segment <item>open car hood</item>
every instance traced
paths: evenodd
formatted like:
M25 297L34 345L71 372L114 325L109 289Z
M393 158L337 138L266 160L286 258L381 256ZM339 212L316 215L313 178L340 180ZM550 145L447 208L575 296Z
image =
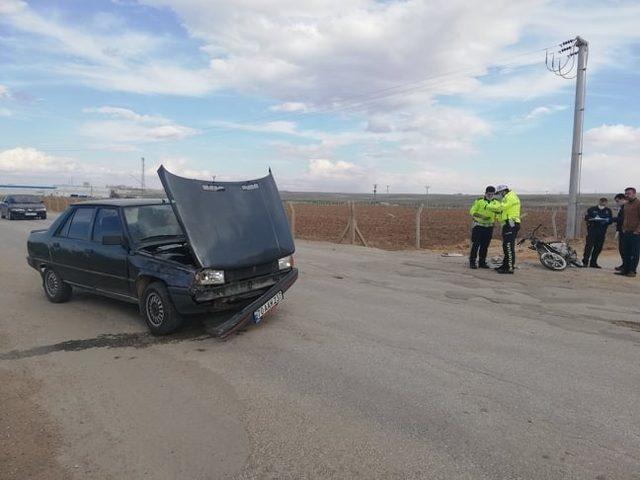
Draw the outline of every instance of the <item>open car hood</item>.
M295 247L284 208L276 185L271 173L264 178L241 182L220 182L189 179L172 174L160 165L158 173L164 189L198 263L203 267L221 269L241 268L267 263L294 253Z

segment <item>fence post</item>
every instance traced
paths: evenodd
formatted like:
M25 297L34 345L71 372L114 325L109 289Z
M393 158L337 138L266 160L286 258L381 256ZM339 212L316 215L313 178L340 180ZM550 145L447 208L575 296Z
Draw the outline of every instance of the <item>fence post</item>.
M290 226L292 234L292 237L295 238L295 234L296 230L295 225L296 225L295 210L292 202L287 202L291 212L290 221Z
M416 249L420 249L421 247L421 216L423 209L424 205L420 204L419 208L417 209L416 218Z
M350 204L350 222L351 226L350 231L350 244L354 245L355 244L356 234L356 229L357 227L355 211L355 205L353 201L351 201Z
M554 238L556 239L558 238L557 223L556 224L557 209L554 209L552 213L552 219L551 217L552 222L552 226L554 234Z

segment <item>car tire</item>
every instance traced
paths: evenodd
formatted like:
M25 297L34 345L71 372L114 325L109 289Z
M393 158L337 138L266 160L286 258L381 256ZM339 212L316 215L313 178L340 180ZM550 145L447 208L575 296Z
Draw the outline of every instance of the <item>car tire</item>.
M8 220L14 220L14 217L12 212L8 212Z
M143 294L141 304L141 310L150 332L154 335L168 335L180 329L184 321L180 314L176 310L165 285L161 282L153 282L146 287Z
M62 303L67 301L71 298L72 292L71 286L64 282L62 278L54 269L46 268L42 274L43 282L43 289L48 300L53 303Z

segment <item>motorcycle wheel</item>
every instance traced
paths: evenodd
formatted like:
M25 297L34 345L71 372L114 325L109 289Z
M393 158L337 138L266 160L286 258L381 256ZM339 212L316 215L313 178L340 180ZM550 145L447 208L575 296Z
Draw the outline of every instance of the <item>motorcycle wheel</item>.
M559 271L563 270L567 267L567 263L565 259L560 255L554 252L545 252L540 255L539 259L543 266L550 269L555 271Z

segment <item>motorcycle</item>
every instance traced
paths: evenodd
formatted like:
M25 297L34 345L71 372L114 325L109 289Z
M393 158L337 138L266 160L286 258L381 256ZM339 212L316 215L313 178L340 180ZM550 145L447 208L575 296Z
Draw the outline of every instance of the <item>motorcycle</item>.
M530 244L528 248L534 250L538 253L541 264L547 268L556 271L563 271L569 264L578 267L583 266L577 257L577 253L568 243L560 241L549 242L545 242L536 237L536 233L543 226L540 224L527 236L519 241L517 245L521 245L528 240Z

